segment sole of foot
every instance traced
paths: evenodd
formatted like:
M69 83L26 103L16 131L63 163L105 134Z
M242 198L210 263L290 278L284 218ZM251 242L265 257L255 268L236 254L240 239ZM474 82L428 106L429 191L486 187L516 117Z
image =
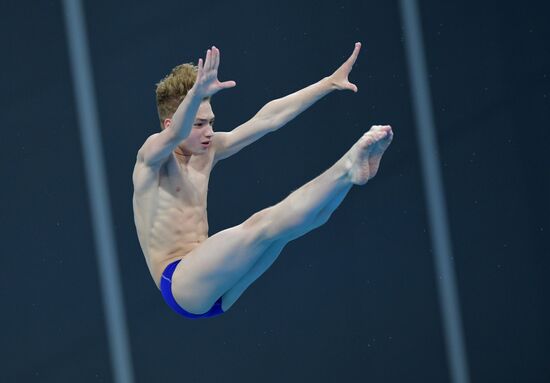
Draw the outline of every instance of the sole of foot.
M383 153L389 146L393 138L393 133L390 125L375 125L370 128L355 144L349 151L349 158L351 162L351 168L349 173L351 177L352 182L357 185L365 185L369 180L375 176L378 171Z

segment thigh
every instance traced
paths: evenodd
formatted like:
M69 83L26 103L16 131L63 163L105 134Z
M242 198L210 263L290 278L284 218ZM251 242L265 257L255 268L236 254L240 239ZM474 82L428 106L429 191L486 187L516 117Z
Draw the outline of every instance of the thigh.
M271 244L248 272L245 273L242 278L238 280L236 284L231 287L223 296L222 305L223 310L226 311L232 306L248 287L266 271L276 260L285 246L289 241L285 239L279 239Z
M173 274L172 283L172 292L177 303L186 310L195 314L200 314L208 311L215 302L219 298L247 273L270 245L272 241L265 238L258 229L252 226L239 225L222 231L210 237L181 260Z

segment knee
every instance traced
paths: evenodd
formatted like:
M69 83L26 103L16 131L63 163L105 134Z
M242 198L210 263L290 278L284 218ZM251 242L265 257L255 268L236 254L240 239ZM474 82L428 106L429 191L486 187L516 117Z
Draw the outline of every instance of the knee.
M267 236L267 230L269 226L268 222L270 221L273 207L271 207L262 210L254 214L241 224L244 229L252 233L251 235L257 239L261 239Z
M255 227L262 223L262 221L264 221L267 214L266 209L263 210L258 212L254 214L245 221L243 223L243 227L247 228L248 229Z
M296 214L291 214L285 213L289 208L289 206L281 203L262 210L253 215L242 224L243 229L248 231L253 238L262 242L268 242L277 239L282 236L289 234L291 230L299 226L303 226L305 222L304 217Z

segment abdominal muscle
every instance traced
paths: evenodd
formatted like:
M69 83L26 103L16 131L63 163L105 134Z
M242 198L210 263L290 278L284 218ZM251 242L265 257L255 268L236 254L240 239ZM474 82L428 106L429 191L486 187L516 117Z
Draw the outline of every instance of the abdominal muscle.
M160 278L166 266L175 261L184 257L208 238L208 226L206 204L206 198L208 178L202 174L195 177L190 174L182 174L181 169L169 168L159 171L159 181L148 190L138 195L134 194L134 217L139 241L152 277L159 288Z
M186 206L182 203L172 203L174 204L163 206L159 206L158 212L152 224L149 234L147 252L146 256L152 276L158 286L160 282L160 276L167 265L178 259L181 259L208 238L208 227L205 208L200 207ZM164 198L159 196L159 203L162 204Z

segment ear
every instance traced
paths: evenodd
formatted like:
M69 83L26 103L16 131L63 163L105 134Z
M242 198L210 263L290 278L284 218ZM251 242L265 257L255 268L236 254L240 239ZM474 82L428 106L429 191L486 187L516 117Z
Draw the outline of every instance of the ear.
M163 123L163 127L164 129L168 128L171 124L171 118L168 118L164 119Z

